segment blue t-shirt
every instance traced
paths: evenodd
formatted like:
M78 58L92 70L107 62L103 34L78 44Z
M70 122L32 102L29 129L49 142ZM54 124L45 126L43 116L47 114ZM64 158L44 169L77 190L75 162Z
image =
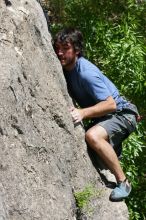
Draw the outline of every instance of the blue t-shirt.
M83 108L88 107L90 107L100 102L105 100L110 96L112 96L115 101L117 105L117 110L122 110L123 107L127 106L128 102L119 95L119 92L115 85L99 70L96 66L86 59L82 57L79 57L77 61L73 70L71 71L64 71L65 77L66 79L69 92L73 99L75 99L78 104Z

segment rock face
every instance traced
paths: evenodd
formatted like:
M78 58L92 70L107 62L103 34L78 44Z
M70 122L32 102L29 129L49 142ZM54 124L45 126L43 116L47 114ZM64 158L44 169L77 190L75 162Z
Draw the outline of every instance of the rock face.
M116 203L109 202L109 198L110 189L106 188L92 162L87 152L87 148L84 139L84 134L83 129L79 126L74 128L68 109L72 104L71 100L67 92L66 85L59 62L56 57L51 44L51 39L43 12L38 2L34 0L14 0L8 1L0 0L0 90L1 88L0 97L0 220L73 220L77 219L106 220L128 220L128 214L127 208L124 202ZM84 189L88 184L92 184L100 192L98 196L91 197L88 208L78 211L75 200L74 193ZM91 205L92 211L88 212Z

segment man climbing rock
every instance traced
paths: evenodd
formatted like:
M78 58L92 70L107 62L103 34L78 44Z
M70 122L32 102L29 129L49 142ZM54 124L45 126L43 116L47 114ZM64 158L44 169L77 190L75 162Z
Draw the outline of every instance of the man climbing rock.
M92 119L92 125L86 132L85 139L88 144L100 157L115 176L117 181L117 187L111 192L110 199L114 201L117 201L122 199L128 197L131 191L131 186L124 173L120 165L118 158L121 152L121 146L122 142L136 127L136 119L138 114L136 106L127 101L125 98L121 97L117 88L95 65L83 57L83 38L81 32L72 28L68 28L60 31L54 38L54 48L63 68L64 74L66 79L69 92L72 97L78 104L81 108L71 107L70 112L74 123L78 123L85 119Z

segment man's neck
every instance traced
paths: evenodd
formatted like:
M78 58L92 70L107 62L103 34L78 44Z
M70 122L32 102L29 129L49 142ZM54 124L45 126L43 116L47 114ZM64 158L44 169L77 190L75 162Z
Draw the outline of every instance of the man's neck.
M69 71L68 72L73 70L75 66L78 59L78 57L76 57L76 58L73 63L72 63L68 65L63 68L65 71Z

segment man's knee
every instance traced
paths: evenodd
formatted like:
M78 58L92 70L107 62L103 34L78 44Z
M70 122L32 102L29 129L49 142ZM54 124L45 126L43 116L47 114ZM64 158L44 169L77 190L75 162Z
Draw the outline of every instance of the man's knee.
M86 141L89 145L93 144L97 142L97 137L95 137L95 133L90 129L85 133L85 139Z
M96 146L99 145L102 139L106 140L107 138L107 134L105 130L103 130L105 129L99 126L95 126L97 127L93 127L86 132L85 137L86 142L92 147L93 146L96 144Z

